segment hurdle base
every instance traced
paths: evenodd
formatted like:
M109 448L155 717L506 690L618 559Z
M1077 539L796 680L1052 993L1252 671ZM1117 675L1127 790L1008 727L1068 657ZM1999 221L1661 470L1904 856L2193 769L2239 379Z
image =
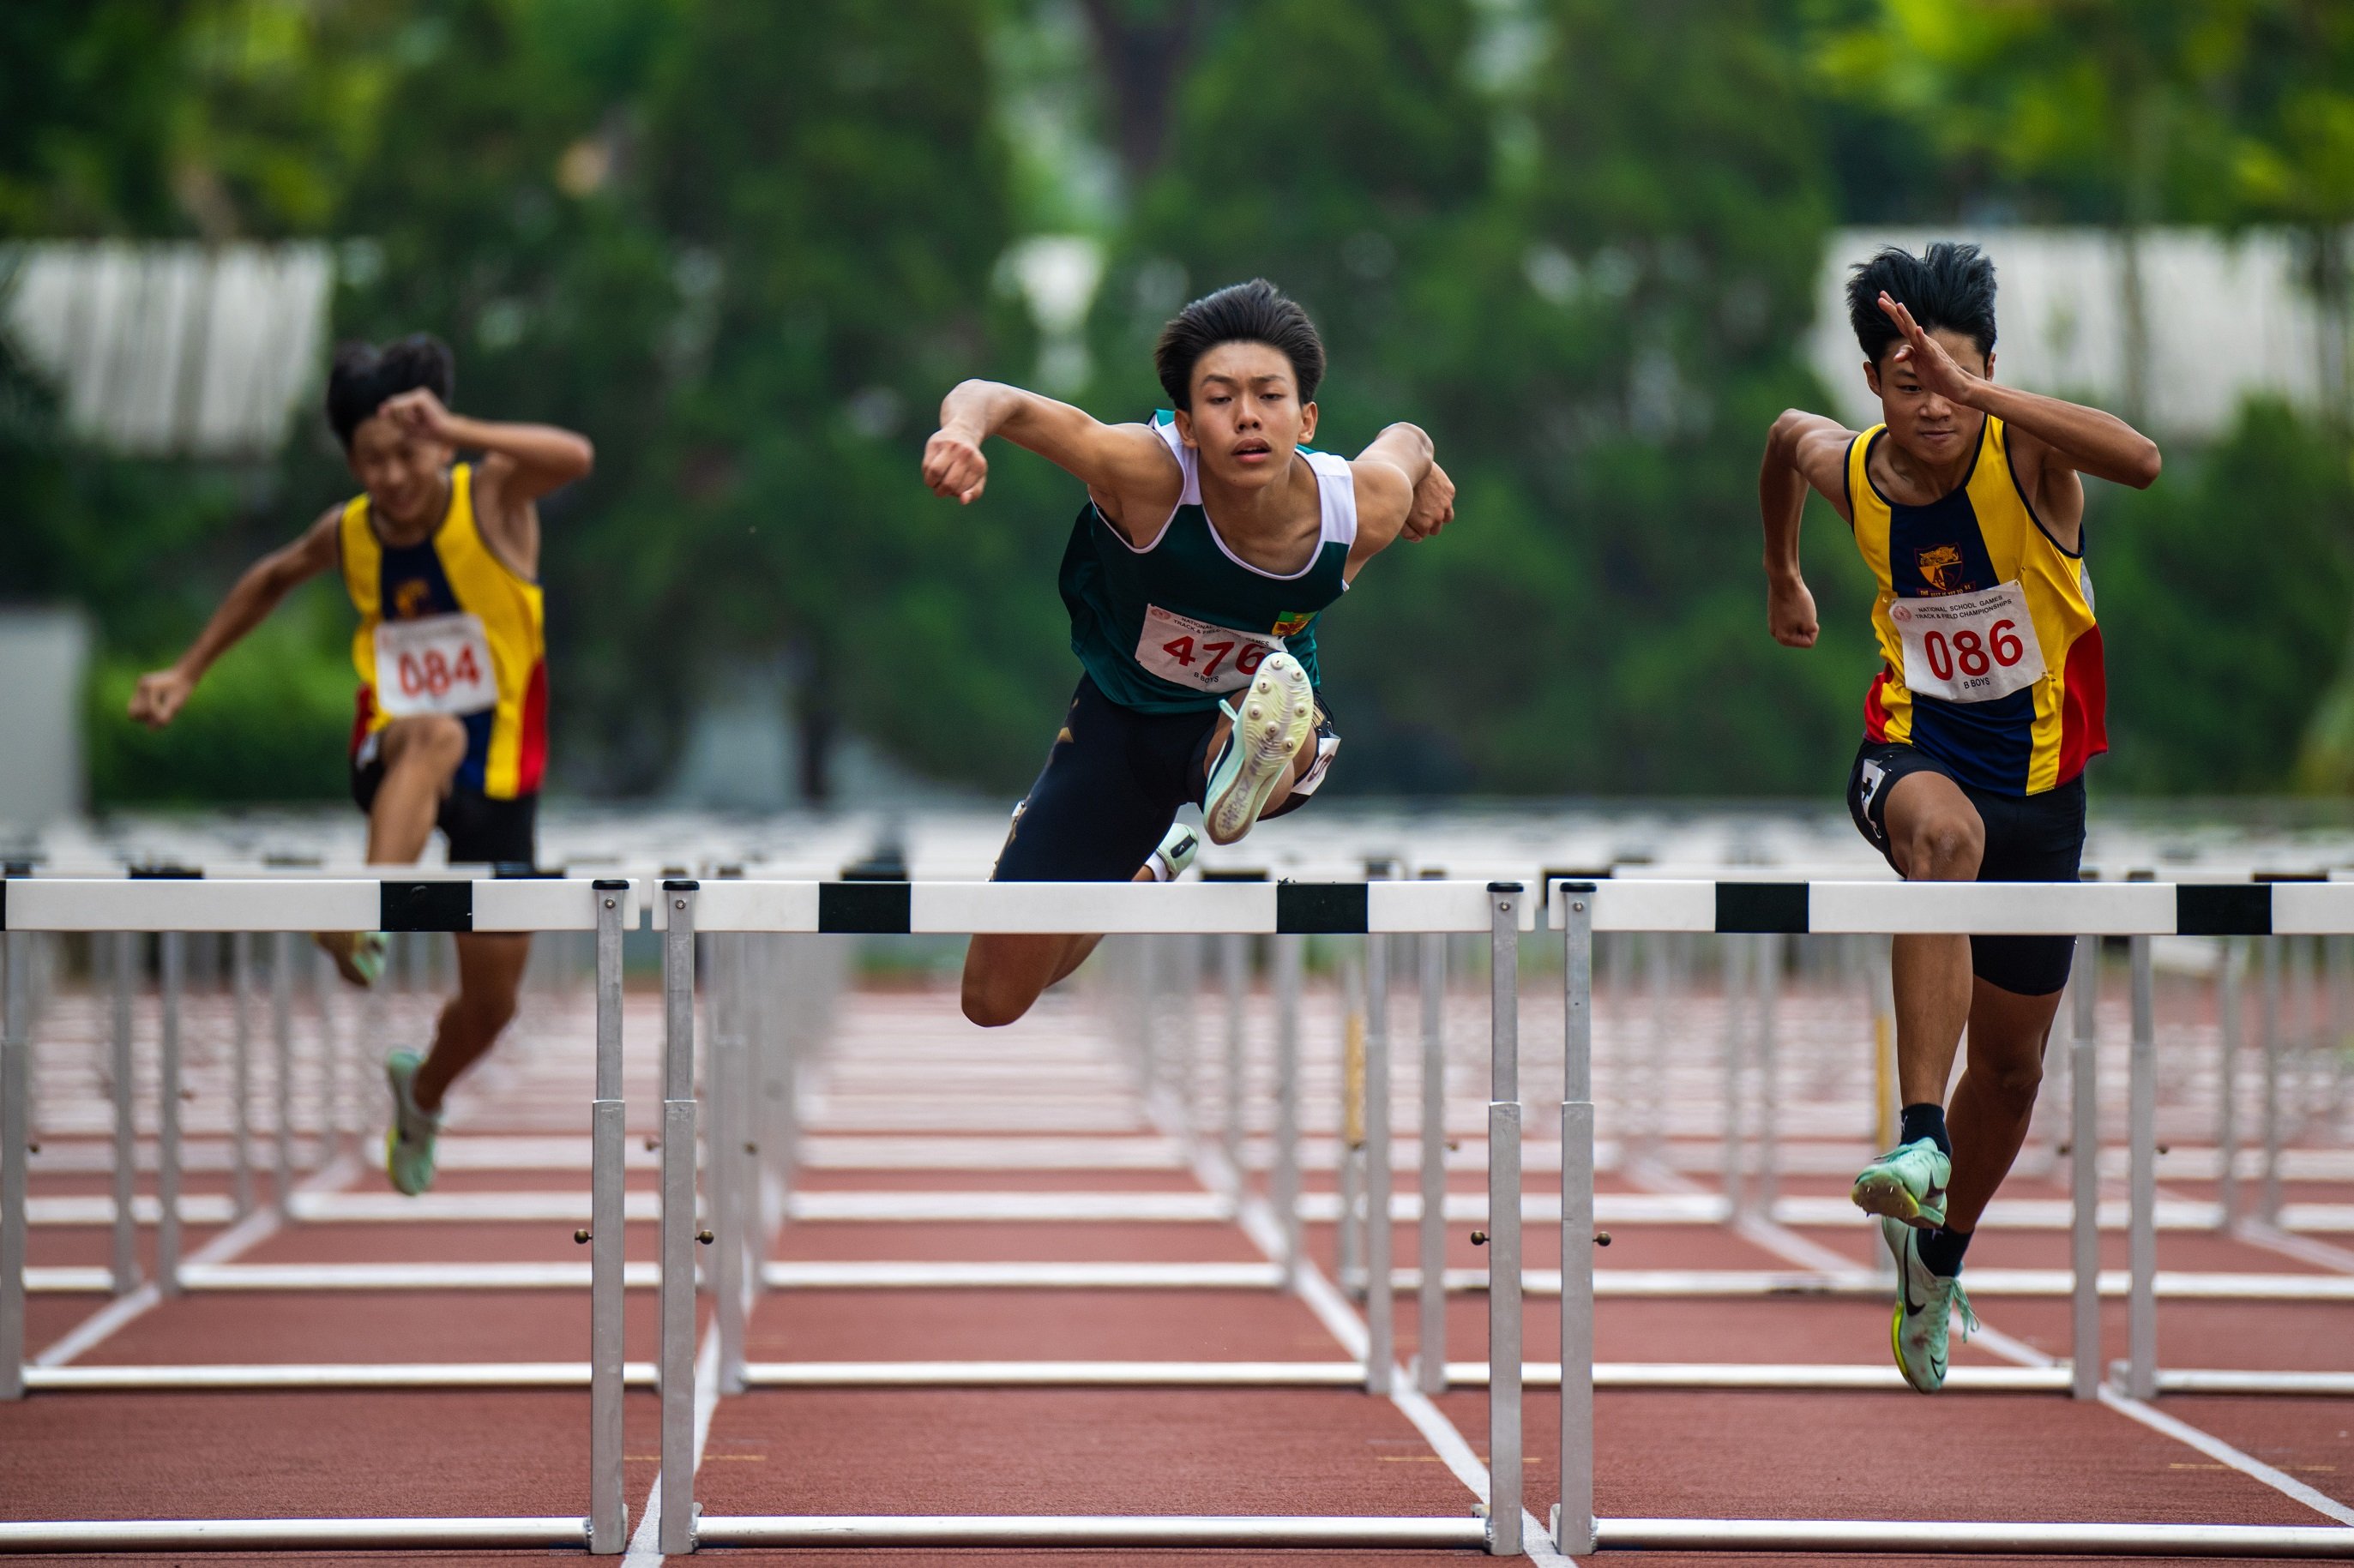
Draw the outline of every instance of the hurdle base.
M1016 1547L1388 1547L1406 1549L1480 1548L1486 1545L1486 1521L1468 1513L1464 1518L1303 1516L702 1516L696 1523L696 1546Z
M2354 1559L2354 1530L2332 1527L2087 1523L2023 1523L1724 1520L1604 1519L1596 1521L1598 1550L1798 1553L1991 1554L2151 1555Z
M313 1550L419 1550L430 1548L588 1548L590 1522L583 1517L486 1517L481 1518L286 1519L140 1520L75 1520L0 1522L0 1552L58 1552Z

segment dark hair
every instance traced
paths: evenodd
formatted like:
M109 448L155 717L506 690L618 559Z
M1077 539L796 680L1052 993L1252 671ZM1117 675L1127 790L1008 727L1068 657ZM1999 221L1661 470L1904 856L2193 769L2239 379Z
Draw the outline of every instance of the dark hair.
M420 387L429 389L447 404L454 389L454 356L446 344L429 334L418 333L378 346L363 342L348 342L339 346L334 355L325 395L327 418L342 444L348 450L358 425L376 414L385 401L402 392Z
M1156 372L1174 408L1190 408L1191 376L1200 358L1214 346L1229 342L1257 342L1279 350L1291 363L1302 404L1312 399L1325 370L1325 352L1317 330L1300 306L1263 278L1225 287L1190 303L1163 327L1154 347Z
M1866 357L1875 366L1901 333L1895 323L1878 307L1878 296L1883 291L1908 309L1924 331L1951 330L1969 336L1982 355L1991 355L1996 342L1996 281L1993 262L1974 244L1940 241L1931 245L1921 258L1892 245L1854 269L1846 291L1851 324Z

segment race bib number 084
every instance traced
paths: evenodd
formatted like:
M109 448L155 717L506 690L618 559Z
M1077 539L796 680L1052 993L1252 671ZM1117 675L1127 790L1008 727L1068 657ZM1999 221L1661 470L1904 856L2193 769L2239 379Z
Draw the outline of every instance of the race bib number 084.
M467 715L494 707L497 698L495 673L482 621L472 613L463 613L380 622L374 632L376 705L395 718L424 714Z
M1248 632L1175 614L1158 606L1148 606L1134 658L1145 670L1169 682L1207 692L1233 691L1245 687L1267 654L1284 649L1283 640L1270 635Z
M1906 686L1915 694L1956 703L1978 703L1998 699L2030 686L2045 673L2045 663L2021 584L2013 581L1980 593L1895 600L1887 611L1902 640Z

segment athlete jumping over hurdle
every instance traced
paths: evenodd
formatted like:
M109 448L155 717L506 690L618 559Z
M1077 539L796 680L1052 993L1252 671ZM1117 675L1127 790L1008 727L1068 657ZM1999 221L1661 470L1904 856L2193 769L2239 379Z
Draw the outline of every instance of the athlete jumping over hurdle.
M1339 741L1320 695L1315 622L1370 559L1398 538L1427 538L1452 519L1454 490L1421 429L1394 423L1352 461L1302 448L1315 433L1325 350L1306 313L1265 280L1253 280L1193 301L1162 329L1154 352L1158 376L1173 408L1149 424L1104 425L1080 409L1011 386L970 380L949 393L923 459L923 479L936 494L970 503L986 484L985 440L997 434L1056 463L1088 487L1061 566L1060 584L1083 673L1044 769L1015 812L993 881L1170 881L1191 863L1199 843L1175 816L1182 804L1199 803L1212 841L1231 844L1261 821L1303 806L1325 777ZM1011 1024L1092 951L1098 936L981 935L970 940L962 980L962 1010L978 1025Z
M450 412L454 361L443 344L420 334L381 347L349 344L336 354L326 391L326 412L365 493L325 511L298 539L256 562L237 582L196 641L174 666L141 678L129 716L157 729L172 722L207 670L304 580L337 568L360 620L352 648L359 679L351 754L351 791L368 820L367 863L414 863L438 825L451 861L531 866L535 857L535 805L545 758L546 694L537 499L590 472L594 453L585 437L547 426L485 422ZM459 934L459 990L441 1011L429 1054L393 1050L385 1067L394 1103L386 1168L394 1187L413 1196L429 1187L442 1100L451 1085L489 1049L512 1016L529 948L528 934ZM365 987L380 975L386 946L380 933L319 933L345 980ZM482 452L479 465L455 461L461 448Z
M1994 383L1995 269L1975 246L1938 243L1919 258L1892 247L1856 269L1847 291L1850 313L1884 422L1859 434L1825 417L1789 409L1772 426L1760 477L1771 635L1787 647L1812 647L1819 632L1816 607L1800 572L1799 531L1809 485L1846 519L1878 586L1872 620L1884 664L1865 695L1865 738L1851 765L1847 800L1858 829L1907 881L2074 882L2085 832L2084 766L2105 748L2102 645L2083 547L2084 473L2145 489L2161 470L2156 444L2110 414ZM1892 1334L1897 1365L1913 1388L1934 1393L1946 1378L1950 1316L1975 1326L1958 1276L1973 1230L2022 1145L2040 1082L2043 1049L2073 957L2073 938L1897 935L1892 948L1902 1120L1898 1144L1856 1178L1852 1201L1877 1216L1900 1273ZM1948 1118L1944 1097L1966 1023L1970 1045Z

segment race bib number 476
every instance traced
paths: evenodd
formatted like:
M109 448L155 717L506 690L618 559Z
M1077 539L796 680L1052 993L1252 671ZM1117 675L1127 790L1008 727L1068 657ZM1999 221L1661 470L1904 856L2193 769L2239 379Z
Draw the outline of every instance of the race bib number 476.
M1985 592L1895 600L1887 611L1902 640L1905 684L1913 693L1956 703L1977 703L1998 699L2031 685L2045 673L2045 663L2022 587L2014 580Z
M396 718L423 714L466 715L492 708L497 701L495 673L482 625L476 615L462 613L380 622L374 633L376 705L383 712Z
M1134 658L1145 670L1172 683L1207 692L1235 691L1246 685L1267 654L1284 649L1284 641L1272 635L1248 632L1175 614L1157 606L1148 606Z

